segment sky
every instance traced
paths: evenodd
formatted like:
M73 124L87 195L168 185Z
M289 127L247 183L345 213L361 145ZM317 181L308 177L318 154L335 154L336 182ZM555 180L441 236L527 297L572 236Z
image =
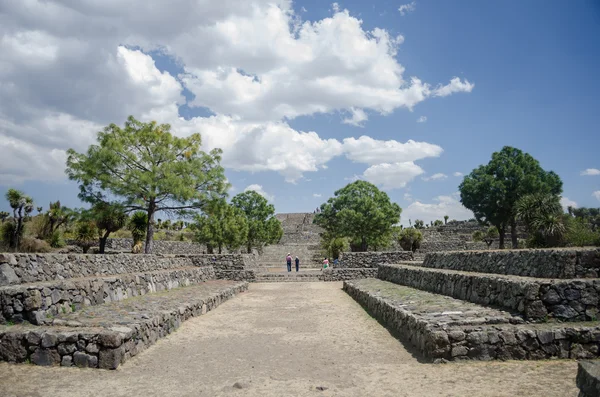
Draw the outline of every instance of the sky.
M458 187L463 177L507 145L519 148L537 158L544 169L556 171L564 182L563 205L600 207L600 77L600 3L596 1L477 1L342 1L338 2L273 0L182 0L160 1L82 0L75 2L52 0L0 0L0 195L12 186L25 192L46 209L50 201L60 200L65 206L80 207L77 185L65 177L65 152L69 147L81 152L95 142L96 132L111 123L123 124L129 114L141 120L169 123L178 137L200 132L204 149L223 148L223 165L232 187L230 196L253 189L267 197L279 212L311 212L349 182L362 178L377 185L402 207L402 224L410 220L469 219L473 214L460 205ZM0 210L10 209L2 199Z

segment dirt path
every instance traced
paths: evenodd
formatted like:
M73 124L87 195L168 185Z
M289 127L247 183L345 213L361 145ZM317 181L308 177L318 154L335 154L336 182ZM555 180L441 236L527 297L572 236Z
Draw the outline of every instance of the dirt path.
M576 365L574 361L526 362L474 362L437 365L421 363L357 304L341 290L339 283L279 283L275 284L252 284L249 291L225 303L214 311L184 323L179 330L114 371L69 368L48 368L0 363L0 396L6 396L214 396L561 396L577 396L575 384ZM237 382L241 389L232 386Z

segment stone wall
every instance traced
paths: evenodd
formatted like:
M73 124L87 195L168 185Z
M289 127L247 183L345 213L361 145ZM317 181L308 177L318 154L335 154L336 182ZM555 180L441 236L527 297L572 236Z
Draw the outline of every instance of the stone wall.
M577 385L580 390L579 397L596 397L600 396L600 363L596 361L580 361L578 364L578 370L576 380Z
M318 275L320 280L331 282L334 281L342 281L358 279L365 278L372 278L377 276L378 268L331 268L323 270L322 274Z
M0 286L75 278L146 272L179 268L210 265L221 271L239 271L244 270L251 258L241 254L203 255L158 255L128 254L103 255L85 254L22 254L0 254Z
M119 274L103 277L89 277L78 279L60 280L33 284L25 284L0 288L0 323L20 323L25 320L37 325L41 325L51 320L54 315L78 310L84 306L97 305L179 287L192 285L215 278L215 272L212 266L203 266L180 269L174 269L143 273L133 273Z
M206 253L206 246L194 242L182 241L153 240L153 254L182 254L189 255ZM133 240L128 238L108 238L106 246L106 250L117 251L131 252L133 243Z
M108 328L84 328L74 324L70 327L55 327L41 326L34 330L15 326L0 329L0 361L17 362L30 362L37 365L48 366L57 365L109 369L115 369L122 363L141 352L161 338L174 331L187 319L204 314L239 293L248 289L248 283L239 283L229 288L223 289L209 297L190 302L183 302L175 307L164 309L154 317L149 317L127 326L116 325Z
M443 324L433 324L425 321L395 302L372 295L356 286L352 281L345 281L343 289L360 304L375 318L401 339L413 345L427 358L434 361L455 360L498 360L524 359L537 360L555 358L576 359L595 358L599 357L600 326L580 326L575 328L567 324L509 325L448 327Z
M431 253L426 255L423 266L427 267L485 273L503 274L543 278L598 278L600 273L600 248L575 248L569 249L510 250L488 251L443 252Z
M563 321L585 321L596 320L600 306L600 280L555 280L482 274L397 265L380 265L377 278L390 282L475 303L497 306L521 313L528 319L534 321L542 321L553 318Z
M337 269L346 268L350 268L354 269L359 268L374 268L381 264L394 264L413 260L413 254L409 251L397 251L395 252L349 252L345 253L341 256L339 264L332 266Z

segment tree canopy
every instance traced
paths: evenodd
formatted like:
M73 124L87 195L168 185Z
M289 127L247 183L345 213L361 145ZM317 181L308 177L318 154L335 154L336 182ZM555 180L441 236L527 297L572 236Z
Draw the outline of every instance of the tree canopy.
M499 242L500 248L504 248L504 240L507 227L511 227L511 236L513 249L518 247L516 228L517 218L516 203L525 195L538 193L558 196L562 191L562 181L556 173L543 170L538 161L528 154L518 149L506 146L499 152L493 153L491 161L486 165L481 165L466 176L459 187L462 204L473 212L478 221L496 226L499 232Z
M256 248L260 249L265 245L277 243L281 239L283 232L280 222L274 217L275 213L275 207L271 204L262 196L253 190L238 194L232 198L232 206L239 209L245 214L248 226L247 236L245 242L248 254L252 252L252 248Z
M229 204L223 199L218 199L211 202L206 205L201 215L197 215L196 222L193 226L195 233L195 237L197 242L207 245L208 253L213 253L213 248L217 247L220 255L224 246L231 250L237 249L245 244L248 236L248 222L246 218L246 214L240 209Z
M359 180L349 184L345 187L336 191L333 197L320 206L320 211L315 217L314 222L325 229L333 237L348 237L352 251L367 251L369 247L379 247L386 246L392 239L393 226L399 222L401 209L397 204L391 202L387 194L381 191L374 185L368 182Z
M142 210L148 215L145 253L151 253L154 228L154 216L157 211L173 211L178 212L201 207L207 201L224 196L228 186L220 162L222 153L218 148L206 153L200 150L201 138L199 134L194 134L186 138L179 138L172 135L168 124L159 125L155 122L141 122L130 116L122 128L113 123L98 133L98 144L89 146L87 153L78 153L72 149L68 149L67 172L70 179L79 182L80 192L79 197L83 200L92 203L109 201L116 197L126 211Z

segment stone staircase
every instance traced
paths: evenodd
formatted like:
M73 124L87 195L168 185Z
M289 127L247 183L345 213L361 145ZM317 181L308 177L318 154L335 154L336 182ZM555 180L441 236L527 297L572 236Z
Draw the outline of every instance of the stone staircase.
M600 249L551 249L543 250L464 251L427 254L423 263L413 261L395 265L379 265L376 278L346 281L343 289L401 339L415 346L425 357L434 361L532 359L568 358L573 359L600 358L600 324L598 317L600 302Z
M256 282L262 283L275 282L314 282L323 281L323 273L319 270L308 270L297 272L293 271L291 272L267 272L257 273L256 278Z

